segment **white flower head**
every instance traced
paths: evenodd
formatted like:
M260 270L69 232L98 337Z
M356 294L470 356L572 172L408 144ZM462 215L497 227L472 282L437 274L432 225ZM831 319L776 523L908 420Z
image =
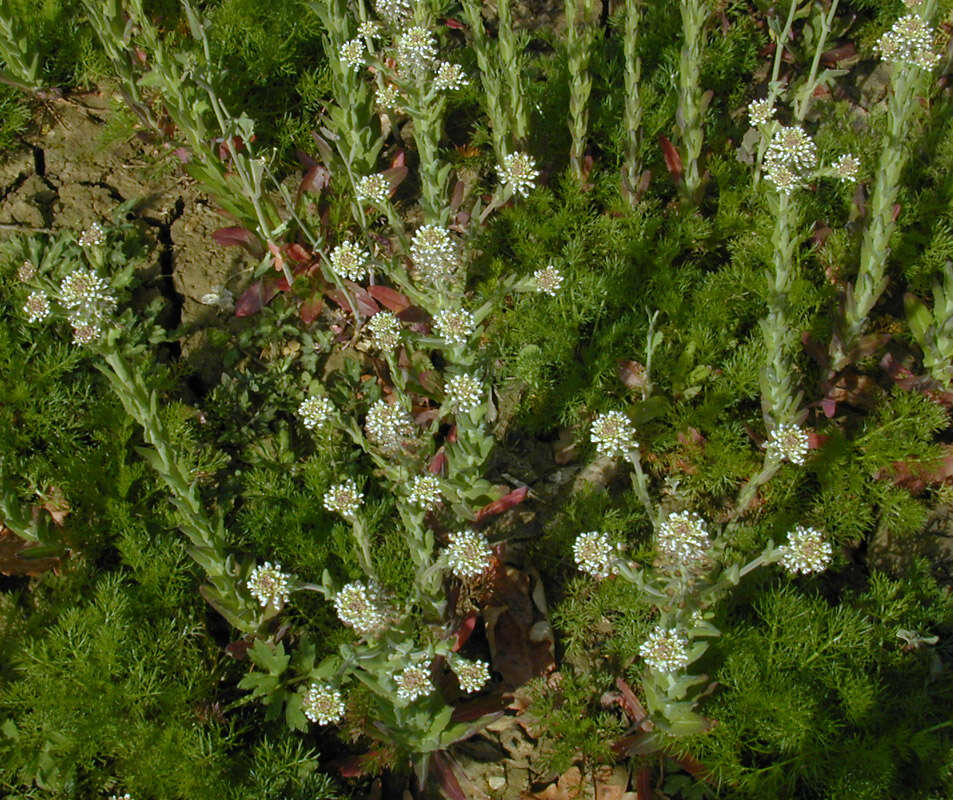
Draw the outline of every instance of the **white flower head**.
M404 33L397 37L396 43L397 49L397 61L402 69L421 70L429 68L436 57L436 40L432 32L421 26L412 26Z
M457 310L444 310L438 313L435 318L435 324L438 334L446 341L451 344L465 344L469 339L475 328L475 322L472 314L464 309Z
M688 639L676 628L665 629L657 625L639 649L639 654L651 668L658 672L665 673L672 673L684 668L688 665Z
M17 274L17 280L23 283L27 283L35 277L37 270L35 265L30 260L24 260L22 264L18 267Z
M591 441L596 444L597 453L613 458L620 455L624 455L629 451L638 447L638 443L635 439L635 431L628 418L621 411L613 410L597 416L591 425Z
M341 692L327 683L312 683L302 697L302 708L305 716L313 722L323 725L335 724L341 720L344 716L346 709Z
M489 567L492 552L485 535L469 529L449 534L449 545L446 551L448 565L455 576L462 579L472 578L481 574Z
M107 322L116 308L117 303L108 283L93 271L86 268L78 268L69 274L62 280L59 291L60 301L67 311L68 318L74 329L87 328L99 331L94 338L99 338L103 324Z
M770 432L768 441L766 446L768 454L779 461L786 460L797 465L803 465L809 448L809 442L807 433L797 425L786 423L780 423Z
M934 48L935 32L918 14L907 14L897 20L889 31L885 32L874 46L885 62L912 64L926 70L931 70L941 61L941 54Z
M358 199L367 199L379 205L386 203L389 198L391 188L390 183L386 176L380 173L376 173L371 175L360 178L356 183L356 192Z
M339 53L340 61L350 68L359 69L364 63L364 56L366 48L364 38L357 38L344 42L341 46Z
M397 86L391 83L387 83L376 90L376 102L378 107L383 110L388 110L401 111L398 104L400 97L399 90Z
M838 159L832 164L832 168L836 176L841 180L847 182L855 182L860 168L860 160L855 156L849 153L845 153L838 157Z
M828 567L832 559L832 547L824 538L821 532L813 528L797 525L794 531L788 533L788 543L780 548L781 554L780 562L784 568L793 574L801 573L805 574L822 572Z
M765 160L765 178L776 186L779 191L787 195L791 194L793 190L801 185L801 180L798 174L786 164L771 162Z
M205 305L214 306L226 311L232 310L235 304L234 297L231 291L222 285L216 285L211 287L211 291L202 295L199 302Z
M312 396L308 396L300 405L298 409L298 415L301 417L304 428L311 429L323 427L333 416L335 410L332 402L327 398Z
M79 345L89 345L99 340L103 334L102 328L96 324L83 324L73 327L73 343Z
M525 198L535 186L539 173L535 168L535 160L526 153L517 152L506 155L503 160L503 164L497 167L499 178L502 184L511 188L513 192Z
M270 606L279 610L288 600L290 596L289 583L290 576L282 572L280 565L273 565L266 561L263 565L259 565L254 568L248 578L246 585L253 597L264 607Z
M339 619L346 625L352 628L360 635L373 635L379 633L386 623L386 615L380 604L378 593L373 586L369 587L361 582L354 582L345 585L335 596L333 603Z
M781 126L775 132L765 155L765 161L775 164L785 164L797 173L802 173L815 167L817 163L817 154L816 145L800 126Z
M424 662L410 665L393 677L397 686L397 696L401 700L409 703L434 691L434 686L430 679L431 662Z
M619 572L616 563L616 549L610 543L608 535L604 533L594 531L578 534L573 546L574 558L579 570L599 579L603 579Z
M411 483L408 498L410 503L426 511L432 510L441 501L442 497L439 479L434 474L416 475Z
M379 22L372 20L361 23L358 27L358 31L359 35L370 39L374 39L380 35L382 26Z
M769 99L752 100L747 106L750 124L754 127L759 127L768 123L774 117L775 109L773 105Z
M460 263L458 249L448 229L433 225L423 225L416 231L411 242L410 253L415 268L420 275L435 284L445 283L455 275Z
M93 222L88 228L83 231L78 239L79 245L85 248L88 247L102 245L105 241L105 234L101 225L97 222Z
M387 311L379 311L368 320L366 328L371 343L382 352L389 352L394 350L400 342L401 328L400 322L394 313Z
M354 242L346 241L340 244L331 251L329 257L332 267L337 274L352 281L359 281L367 275L367 263L370 257L369 253Z
M475 376L468 374L453 375L445 384L446 398L454 412L460 414L466 414L478 408L483 401L484 389L481 381Z
M469 694L482 690L490 680L489 664L481 660L470 661L462 658L455 658L450 660L451 668L458 680L461 689Z
M552 296L556 295L562 284L563 280L563 276L556 267L550 265L534 272L534 278L539 292Z
M363 493L358 490L354 480L349 478L342 482L331 486L324 495L323 504L328 511L339 513L348 520L356 519L356 511L361 507L363 499Z
M45 293L41 291L34 291L28 297L22 309L29 323L35 323L46 319L50 313L50 305L47 297Z
M460 65L443 61L437 66L436 73L433 79L433 86L438 91L448 91L461 89L469 85L469 80Z
M414 428L413 421L408 412L398 405L379 400L369 409L365 424L365 430L369 440L387 454L396 454L400 452L405 441L414 437Z
M657 537L657 549L665 556L675 561L691 563L703 558L711 543L704 519L696 513L687 511L670 513L660 525Z
M408 0L376 0L375 5L378 15L394 27L399 27L405 23L413 14L413 8Z

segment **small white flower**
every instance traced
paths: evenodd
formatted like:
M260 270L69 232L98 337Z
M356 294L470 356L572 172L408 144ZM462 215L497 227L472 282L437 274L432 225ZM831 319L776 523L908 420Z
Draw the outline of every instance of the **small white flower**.
M93 222L87 229L82 232L78 240L79 245L83 247L88 247L102 245L105 241L105 234L101 225L97 222Z
M435 284L441 284L451 279L457 271L459 264L458 250L448 229L433 225L423 225L416 231L411 242L410 254L417 272L423 277Z
M400 452L405 441L413 438L415 431L413 421L408 412L398 405L379 400L369 409L365 424L365 430L369 441L377 446L385 453L394 455Z
M615 563L616 551L610 543L607 534L594 531L578 535L573 545L574 559L580 571L587 573L598 579L603 579L618 572L618 568Z
M337 274L352 281L359 281L367 275L367 263L370 257L369 253L358 245L350 241L345 241L332 250L329 257L332 267Z
M385 614L378 602L378 593L373 586L369 587L361 582L354 582L346 585L336 594L333 603L339 619L346 625L352 628L360 635L371 635L380 632L386 623Z
M302 708L306 716L313 722L323 725L338 723L344 716L346 708L340 691L326 683L312 683L302 698Z
M435 318L435 324L438 334L446 341L451 344L466 344L473 332L476 325L473 316L469 311L461 310L444 310L438 313Z
M563 282L563 277L559 270L553 266L549 265L534 272L534 278L539 292L552 296L556 295Z
M765 178L776 186L779 191L789 196L794 189L801 185L801 181L798 175L786 164L770 162L765 160Z
M451 660L451 667L458 680L461 689L469 694L482 690L490 680L489 664L481 660L470 661L460 658L455 658Z
M794 574L801 573L818 573L824 571L829 565L832 559L832 547L823 537L821 532L813 528L797 525L794 531L788 533L788 543L780 548L781 554L780 562L785 569Z
M389 197L391 188L390 183L386 176L380 173L376 173L371 175L360 178L356 183L356 192L358 199L367 199L379 205L386 203Z
M807 433L797 425L786 423L780 423L770 432L767 444L767 451L769 455L778 460L786 460L797 465L803 465L809 448L809 442Z
M358 489L352 478L346 480L329 488L325 494L323 500L324 507L329 511L339 513L347 519L352 520L356 518L356 511L362 506L363 494Z
M375 5L378 15L394 27L399 27L407 21L413 14L413 8L408 0L376 0Z
M503 164L497 167L500 180L503 185L510 186L513 192L525 198L535 186L539 173L535 168L535 160L526 153L517 152L504 156Z
M434 88L438 91L458 90L469 85L469 81L460 65L447 62L440 62L437 68L433 81Z
M918 14L907 14L897 20L889 31L885 32L875 45L875 49L886 62L902 63L914 65L926 70L932 70L941 61L941 54L934 49L935 32Z
M781 126L775 131L765 156L766 162L786 165L796 172L801 173L815 167L817 162L817 153L816 146L811 138L798 126Z
M298 415L301 417L303 426L310 430L318 427L322 427L332 418L335 409L332 402L326 398L313 396L309 396L300 405L298 409Z
M373 39L380 35L381 31L381 23L371 20L361 23L358 27L358 31L359 35L372 39Z
M432 64L437 54L435 37L430 31L423 27L417 26L412 26L404 33L399 36L396 41L397 51L397 61L401 68L413 70L426 69Z
M450 543L446 551L448 565L455 576L462 579L475 577L481 574L489 567L492 552L485 535L469 529L449 534Z
M230 290L220 285L211 287L212 291L203 295L200 299L199 302L205 305L215 306L226 311L233 309L235 304L233 295Z
M35 323L45 319L50 315L50 305L46 295L40 291L34 291L28 297L22 309L29 323Z
M366 327L371 343L378 349L384 352L389 352L394 350L400 342L401 326L396 315L388 311L379 311L370 318Z
M688 666L688 641L677 628L664 629L660 626L656 626L648 638L639 648L639 653L649 666L658 672L665 673L671 673Z
M410 665L394 677L397 685L397 695L400 700L411 702L434 691L434 686L430 679L431 662Z
M398 104L400 97L399 91L396 85L388 83L377 89L376 96L376 102L379 108L385 110L389 110L400 111Z
M355 38L342 44L339 53L339 57L342 63L354 69L358 69L364 64L365 44L363 38Z
M60 301L67 310L69 320L74 329L95 329L101 332L102 324L107 321L115 310L117 303L108 283L94 272L86 268L78 268L69 274L62 280L59 291ZM99 338L99 333L94 338Z
M710 545L710 538L703 518L696 513L685 511L670 513L665 521L660 524L657 539L657 549L664 555L673 560L690 563L703 558L707 549Z
M91 344L99 340L103 334L102 328L98 325L93 324L91 325L78 325L73 328L73 344L86 345Z
M408 499L410 503L426 511L433 509L442 499L439 479L434 474L427 474L415 476L411 484Z
M453 375L447 382L445 387L446 398L454 412L461 414L466 414L478 408L483 400L484 389L482 384L475 376L468 374Z
M290 576L282 572L280 565L272 566L271 562L266 562L262 565L256 566L252 571L246 583L247 587L254 598L264 607L270 606L279 610L288 600L290 596L289 583Z
M37 271L35 266L29 260L25 260L19 267L17 271L17 280L23 283L26 283L32 280L35 276Z
M597 452L611 458L622 455L638 447L638 443L635 439L635 431L627 417L621 412L613 410L596 416L591 426L591 441L596 444Z
M840 179L846 182L852 182L856 181L860 166L860 160L855 156L848 153L843 154L833 163L832 168L836 176Z
M130 793L126 793L122 795L111 795L109 800L132 800Z
M759 127L768 123L774 116L776 110L768 98L751 101L747 106L750 124L754 127Z

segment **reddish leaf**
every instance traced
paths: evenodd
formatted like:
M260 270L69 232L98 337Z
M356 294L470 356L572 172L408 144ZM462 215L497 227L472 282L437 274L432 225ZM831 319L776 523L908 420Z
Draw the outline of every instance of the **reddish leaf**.
M953 476L953 446L944 446L944 457L937 461L930 463L895 461L889 467L880 469L875 476L878 479L890 479L897 485L907 489L914 495L920 494L930 485L943 483Z
M828 50L821 55L821 61L826 66L834 66L841 62L853 57L857 54L857 49L853 42L848 42L844 44Z
M900 203L896 203L893 207L892 220L895 223L901 212L902 207Z
M330 174L326 168L320 164L316 164L307 170L299 185L298 192L298 196L305 192L316 194L320 194L323 189L327 187L330 181Z
M70 506L65 497L64 493L60 488L52 486L43 498L43 502L41 508L49 513L54 522L58 526L62 526L70 510Z
M0 525L0 574L11 576L15 575L32 576L39 575L57 566L60 561L60 557L42 557L49 552L49 548L32 546L8 529Z
M660 135L659 138L660 143L667 168L677 184L681 182L683 169L681 158L677 150L671 142L664 135Z
M399 169L401 168L406 169L406 160L405 151L401 148L396 154L392 160L391 169Z
M375 285L368 287L368 293L382 305L395 313L399 313L410 307L410 301L405 295L389 287L380 285Z
M272 278L254 283L248 287L239 298L235 307L235 317L241 317L250 316L258 312L273 299L278 292L278 281Z
M455 30L459 30L463 31L467 30L467 26L455 19L451 18L445 18L444 22L447 27Z
M312 254L300 245L296 243L292 243L285 246L283 250L289 259L299 264L311 262Z
M820 403L823 412L828 419L833 418L836 412L837 405L837 401L830 398L824 398Z
M702 781L709 782L709 771L704 765L695 758L689 754L678 756L673 756L673 759L687 772L698 781Z
M402 164L398 164L380 173L387 178L390 184L390 196L393 196L399 186L407 176L409 172L408 168ZM397 161L403 161L403 153L401 152L398 157L393 160Z
M247 652L252 646L252 642L243 638L242 640L233 641L226 646L225 651L228 655L239 661L245 660Z
M808 449L820 449L830 438L829 436L815 433L811 431L808 435Z
M622 678L616 678L616 685L621 693L623 708L635 724L646 730L652 729L651 722L647 727L645 723L648 719L648 713L630 687Z
M173 150L173 154L181 163L185 164L190 161L192 156L190 152L187 148L183 147L178 147Z
M447 461L447 457L442 447L434 456L428 466L428 471L432 474L440 474L444 471Z
M455 183L451 198L450 209L452 213L456 213L463 201L464 197L465 183L461 180L459 180Z
M478 617L478 613L474 612L467 616L460 624L455 633L456 639L452 649L457 653L470 637L474 631Z
M215 242L224 247L233 246L249 246L256 238L254 233L241 226L233 226L216 229L212 234L212 237Z
M500 514L510 509L523 502L528 494L529 488L524 486L510 492L503 497L490 503L478 511L476 515L475 521L478 522L489 516Z
M642 767L638 773L636 783L636 788L638 800L654 800L654 794L651 785L651 771L649 767Z
M302 321L307 325L312 324L319 315L324 305L323 297L320 293L316 293L309 299L303 302L299 309L299 315Z
M444 751L436 750L431 754L431 761L432 769L436 774L445 797L449 800L468 800L467 796L463 791L454 772L452 764Z
M683 433L681 432L677 433L677 441L684 446L702 446L706 441L705 437L694 427L689 427L687 432Z

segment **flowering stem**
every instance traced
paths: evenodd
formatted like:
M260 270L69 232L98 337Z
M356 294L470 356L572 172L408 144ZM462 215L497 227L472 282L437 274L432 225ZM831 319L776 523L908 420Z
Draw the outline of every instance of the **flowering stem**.
M649 494L647 477L642 469L640 457L640 451L637 447L627 451L625 455L625 460L633 466L634 472L632 479L633 487L636 493L644 507L654 528L657 526L657 518L656 511Z
M781 462L770 454L766 454L761 471L744 485L739 495L734 508L729 517L731 521L743 515L754 498L759 488L770 480L778 470Z
M684 199L692 203L697 202L701 186L699 164L703 143L703 129L706 106L700 87L700 75L704 42L703 29L708 15L707 0L681 0L680 7L684 39L680 54L679 69L679 90L676 120L682 139L683 151L683 175L682 190Z
M641 59L638 53L638 36L642 13L640 0L626 0L625 8L624 47L624 84L625 88L624 105L624 118L627 134L624 173L628 191L627 195L631 204L635 205L635 193L642 170L641 152L642 132L641 128L643 109L640 92L641 70Z
M566 0L567 45L570 86L570 119L569 126L571 134L570 163L573 175L581 185L584 181L583 158L585 153L588 127L588 103L591 90L591 77L588 70L591 50L595 39L592 24L593 0Z
M775 52L771 80L769 84L767 102L772 109L782 88L779 82L780 67L782 62L784 47L789 38L798 4L798 0L791 0L788 14L784 27L778 36L775 45ZM765 152L768 145L768 137L762 136L759 145L759 149L755 165L754 180L755 186L760 179L761 168Z
M510 119L504 110L502 102L502 81L495 57L491 52L482 19L482 4L472 0L463 0L462 9L471 33L473 48L481 75L481 81L486 99L487 111L492 130L494 152L497 163L501 163L508 152L508 141L510 129Z
M821 56L824 50L838 6L839 0L832 0L830 8L827 14L821 14L821 27L816 46L808 79L801 91L800 96L794 103L795 115L798 123L802 123L806 118L816 86L818 68L820 63Z
M509 92L509 118L514 140L518 143L522 142L528 134L528 118L523 100L522 77L520 58L520 44L513 28L510 0L498 0L498 33L500 58L507 80Z

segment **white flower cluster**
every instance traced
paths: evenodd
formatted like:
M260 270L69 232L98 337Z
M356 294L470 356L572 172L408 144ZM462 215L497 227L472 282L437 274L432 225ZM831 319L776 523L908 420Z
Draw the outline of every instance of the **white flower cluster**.
M481 660L470 661L460 658L456 658L451 661L451 667L458 680L461 689L469 694L482 690L490 680L489 664Z
M97 222L93 222L87 229L83 231L78 239L79 245L83 247L97 246L102 245L105 241L105 234L101 225Z
M365 429L367 436L371 443L376 445L384 452L390 454L399 453L405 440L412 438L414 434L414 425L409 413L398 405L379 400L369 409L365 424Z
M351 68L357 69L364 64L365 44L363 38L357 38L344 42L341 46L339 53L339 58L342 63Z
M436 73L433 79L433 86L438 91L444 91L457 90L465 87L469 85L469 80L460 65L447 62L440 62L436 69Z
M578 535L573 546L574 558L579 569L598 579L602 579L619 572L615 563L616 553L609 541L607 534L599 532L586 532Z
M775 109L773 105L769 99L752 100L747 107L750 124L754 127L759 127L768 123L774 117Z
M389 110L400 111L398 104L400 97L398 86L388 83L377 89L376 94L376 102L378 107L383 110Z
M897 20L889 31L885 32L874 46L885 62L912 64L926 70L932 70L941 61L941 54L934 49L935 33L918 14L907 14Z
M671 673L688 666L688 641L680 631L676 628L665 629L657 625L639 649L639 654L653 670L664 673Z
M358 31L359 35L370 39L374 39L380 35L382 27L380 23L373 20L362 22L358 27Z
M804 464L808 449L809 443L807 434L803 429L796 425L788 423L781 423L770 432L768 441L766 446L768 454L779 461L786 460L797 465Z
M411 483L408 498L410 503L426 511L433 509L442 499L439 479L433 474L416 475Z
M302 708L305 715L313 722L323 725L334 724L341 720L345 714L346 708L340 691L325 683L313 683L304 694L302 701Z
M563 277L559 270L553 266L549 265L534 272L534 278L539 292L552 296L556 295L563 282Z
M411 242L410 253L415 267L421 276L435 284L443 283L453 277L459 266L458 250L448 229L433 225L424 225L416 231Z
M356 512L361 506L364 495L358 490L354 480L350 478L329 488L323 498L323 506L329 511L339 513L348 520L355 520Z
M817 150L813 140L798 126L781 126L775 132L765 155L765 177L774 184L782 193L789 194L807 178L809 172L817 165Z
M445 385L446 398L454 412L460 414L467 414L479 407L483 400L484 389L480 380L475 376L468 374L453 375Z
M476 325L472 314L464 309L458 310L445 310L438 312L435 318L435 324L438 334L450 344L466 344L473 332Z
M431 662L424 662L409 665L401 672L394 676L397 687L397 695L400 700L411 702L434 691L434 686L430 679Z
M27 318L28 322L35 323L47 318L50 313L50 305L46 295L41 291L34 291L28 297L22 309Z
M513 192L525 198L535 186L539 173L536 169L534 159L526 153L518 152L505 155L502 164L497 169L502 184L511 188Z
M801 573L805 574L822 572L828 567L832 559L832 547L824 538L821 532L813 528L797 525L794 531L788 533L788 543L780 548L781 554L780 562L785 569L794 574Z
M856 182L860 167L860 159L849 153L845 153L838 157L838 159L832 164L832 168L836 177L845 182Z
M704 519L696 513L687 511L669 513L668 518L660 524L657 537L657 549L665 556L673 560L690 563L702 559L711 543Z
M352 628L360 635L372 635L378 633L384 626L386 622L386 616L379 602L379 593L374 586L369 587L361 582L354 582L345 585L335 596L333 603L339 619L346 625Z
M415 70L429 69L437 55L435 38L432 32L421 26L412 26L404 33L397 37L396 43L397 51L397 62L402 69Z
M366 327L371 343L378 349L384 352L389 352L394 350L400 342L401 326L396 315L388 311L379 311L370 318Z
M66 309L70 323L74 329L74 343L87 344L101 338L102 328L116 308L116 301L108 283L94 272L86 268L79 268L65 277L61 283L59 293L61 302Z
M19 282L26 283L32 280L35 276L37 271L35 266L28 260L24 260L22 264L18 267L17 276Z
M376 0L375 5L378 15L394 27L399 27L407 21L413 14L413 9L409 0Z
M109 800L132 800L130 793L126 793L122 795L111 795Z
M301 417L303 426L309 430L318 427L323 427L331 418L335 410L332 402L327 398L312 396L308 396L300 405L298 409L298 415Z
M613 458L620 455L624 455L629 451L638 447L638 443L635 439L635 431L628 418L621 411L613 410L597 416L591 425L591 441L596 444L597 453Z
M254 568L248 578L246 585L253 597L264 607L270 606L276 609L281 608L288 600L290 596L289 583L290 576L282 572L280 565L273 566L270 562L266 562Z
M463 579L475 577L483 573L489 566L492 553L485 535L469 529L449 534L449 545L446 551L448 565L452 573L457 577Z
M384 204L389 198L391 186L389 181L386 176L381 173L376 173L371 175L360 178L356 183L356 192L358 199L367 199L379 205Z
M367 263L370 257L369 253L358 245L350 241L345 241L332 250L329 257L332 267L338 275L353 281L359 281L367 275Z

